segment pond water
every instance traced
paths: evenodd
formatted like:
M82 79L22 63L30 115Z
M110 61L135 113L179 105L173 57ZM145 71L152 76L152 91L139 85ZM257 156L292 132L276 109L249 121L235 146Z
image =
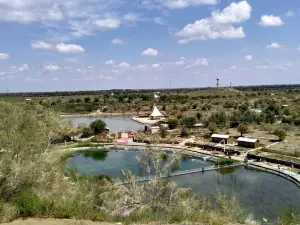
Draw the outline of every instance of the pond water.
M275 220L281 211L291 208L295 210L300 208L300 189L293 183L283 178L273 174L268 173L264 171L242 167L227 169L192 174L169 178L177 182L180 186L190 188L201 195L213 195L219 193L231 194L234 193L237 198L240 205L253 215L255 219L260 220L264 218ZM144 176L143 171L134 157L138 156L142 157L142 152L134 151L111 151L97 158L92 155L85 155L81 154L67 160L67 168L71 169L75 169L80 173L88 175L98 175L105 174L113 177L122 178L121 168L131 170L135 175ZM185 170L209 166L209 162L205 162L199 159L188 158L181 162L179 170Z
M71 117L65 117L61 119L64 121L71 121L73 125L73 126L77 127L80 124L84 124L88 125L94 121L98 119L101 119L106 122L108 128L110 128L111 132L128 131L135 130L139 130L144 128L144 126L131 119L131 116L77 116Z

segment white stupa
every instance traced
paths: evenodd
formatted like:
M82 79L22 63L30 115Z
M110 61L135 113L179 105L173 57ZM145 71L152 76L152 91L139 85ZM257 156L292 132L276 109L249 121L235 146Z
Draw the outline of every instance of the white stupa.
M164 118L163 114L160 112L156 106L154 106L153 110L150 116L151 119L154 120L159 120L163 118Z

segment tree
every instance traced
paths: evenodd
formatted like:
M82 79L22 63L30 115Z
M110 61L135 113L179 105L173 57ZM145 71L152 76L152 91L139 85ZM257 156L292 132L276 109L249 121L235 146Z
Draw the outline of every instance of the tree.
M161 138L166 138L167 134L167 131L165 127L161 126L160 127L160 134Z
M82 130L82 134L81 137L83 138L87 138L93 135L93 131L88 127L84 127Z
M90 128L93 132L96 135L102 133L103 133L104 130L106 126L106 124L103 120L99 119L97 120L96 120L90 124Z
M69 101L69 103L74 103L76 101L72 98L70 98Z
M81 98L77 98L76 101L78 103L80 103L81 102Z
M84 102L87 103L91 102L91 98L88 96L84 98Z
M203 115L199 112L197 112L196 115L197 119L200 120L201 120L202 116Z
M287 135L287 132L285 130L281 129L276 129L278 130L275 130L273 134L277 136L279 139L279 141L284 141Z
M182 119L181 124L182 125L188 128L192 128L195 124L196 122L196 118L194 117L186 117Z
M177 119L169 119L168 122L169 129L174 130L172 129L176 129L179 123Z
M241 133L241 137L243 137L243 135L249 132L249 127L245 124L241 124L243 125L239 126L237 130L239 130L237 131Z
M215 133L218 129L218 127L216 123L213 122L209 123L208 128L208 129L212 134Z
M184 126L181 128L181 134L180 132L181 137L188 137L189 135L188 129Z

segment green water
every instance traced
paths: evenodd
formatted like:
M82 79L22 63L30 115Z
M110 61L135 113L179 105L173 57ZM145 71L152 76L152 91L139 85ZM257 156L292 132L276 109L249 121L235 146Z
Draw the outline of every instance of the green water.
M260 220L264 218L271 220L275 220L281 211L291 208L295 210L300 208L300 189L293 183L279 176L255 169L249 169L245 167L235 167L237 168L226 169L192 174L169 178L175 181L181 186L189 188L201 195L213 195L220 192L230 195L234 193L238 200L241 206L253 215L255 219ZM98 156L80 154L69 159L67 163L67 168L71 169L75 169L80 173L88 175L108 175L117 178L123 178L121 169L126 169L131 171L138 176L145 176L145 171L134 158L137 156L142 157L143 152L135 151L112 151ZM194 159L188 158L180 163L180 167L176 170L187 170L209 166L211 164L198 159Z

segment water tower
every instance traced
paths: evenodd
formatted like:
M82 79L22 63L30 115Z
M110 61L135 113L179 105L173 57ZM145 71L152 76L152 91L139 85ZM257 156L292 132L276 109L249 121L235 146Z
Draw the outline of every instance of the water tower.
M217 81L216 85L218 89L220 87L219 78L216 79Z

